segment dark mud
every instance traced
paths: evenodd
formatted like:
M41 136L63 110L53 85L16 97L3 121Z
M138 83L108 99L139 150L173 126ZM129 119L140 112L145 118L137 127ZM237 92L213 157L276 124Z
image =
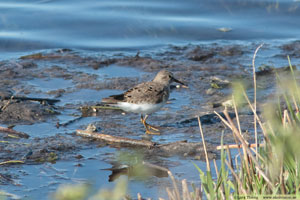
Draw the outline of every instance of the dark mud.
M0 62L0 109L0 125L5 126L15 126L17 130L24 131L32 137L28 139L17 139L1 132L1 139L6 143L0 143L0 162L11 160L21 160L27 164L54 163L60 161L74 161L82 158L78 152L84 149L93 150L106 147L104 142L82 138L73 134L76 129L85 129L90 122L102 133L131 138L141 138L144 134L144 127L140 124L138 115L117 110L107 109L100 109L89 112L82 112L81 107L97 105L105 96L120 93L130 88L139 82L152 79L156 72L162 69L167 69L173 72L178 79L188 84L189 88L183 88L173 85L171 97L167 105L161 111L150 116L148 122L161 127L161 136L153 136L152 140L162 145L162 148L148 149L143 149L144 159L155 164L168 168L173 166L166 161L162 162L161 158L179 157L185 159L204 160L204 154L199 132L198 122L196 116L200 116L208 148L210 159L218 158L219 152L214 149L220 144L222 132L224 136L224 142L229 143L234 142L230 130L224 126L214 111L221 113L224 109L224 102L230 101L233 82L239 81L243 83L251 97L253 93L252 88L252 76L251 59L257 44L245 45L226 45L214 43L209 45L170 46L153 52L136 52L132 54L114 53L106 53L92 54L66 49L51 51L46 51L24 56L13 60L5 60ZM276 87L275 73L287 74L286 65L274 65L259 62L257 70L259 113L262 105L273 95ZM299 58L299 41L275 47L266 45L265 50L273 48L279 49L269 58L282 59L288 54L294 59ZM243 132L250 142L253 140L253 115L248 108L243 108L239 114ZM61 100L51 105L46 102L8 98L8 97L47 98ZM15 175L1 168L0 175L0 181L9 183L4 180L11 180L18 179ZM111 158L104 158L96 158L109 163L117 160ZM235 119L234 111L228 106L231 117ZM297 59L293 61L295 71L299 63ZM125 148L129 151L135 151L135 148ZM113 147L118 150L123 147ZM42 124L42 128L35 128ZM184 140L188 142L177 143ZM299 73L296 71L297 78Z
M52 116L56 114L58 114L53 107L54 106L47 105L43 105L39 103L27 101L13 100L3 100L5 101L0 101L0 106L1 110L0 111L1 112L0 117L1 124L13 125L20 124L30 124L39 122L44 121Z

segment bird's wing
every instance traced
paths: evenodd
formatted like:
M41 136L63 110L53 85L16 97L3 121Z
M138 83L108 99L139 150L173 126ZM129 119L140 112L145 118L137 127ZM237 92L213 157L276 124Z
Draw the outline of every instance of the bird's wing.
M124 92L123 94L113 95L106 98L104 98L100 101L103 103L108 104L118 104L116 103L125 101L124 93L125 94Z
M124 93L124 100L130 103L145 103L143 102L152 103L159 103L167 100L169 96L169 92L167 87L161 84L153 82L146 82L138 85L130 89Z
M116 104L119 102L140 103L145 103L143 102L152 103L160 103L167 100L169 96L169 92L167 87L161 84L153 82L145 82L140 84L139 84L123 93L124 94L113 95L102 99L102 103L112 104Z

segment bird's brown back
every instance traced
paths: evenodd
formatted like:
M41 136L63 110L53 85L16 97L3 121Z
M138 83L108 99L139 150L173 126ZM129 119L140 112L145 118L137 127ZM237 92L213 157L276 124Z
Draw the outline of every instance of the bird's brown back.
M102 99L102 102L114 104L119 102L138 103L136 104L146 103L150 103L152 104L164 102L169 98L169 86L167 85L162 84L154 82L144 82L130 89L124 93L122 94L117 95L113 95L107 98Z

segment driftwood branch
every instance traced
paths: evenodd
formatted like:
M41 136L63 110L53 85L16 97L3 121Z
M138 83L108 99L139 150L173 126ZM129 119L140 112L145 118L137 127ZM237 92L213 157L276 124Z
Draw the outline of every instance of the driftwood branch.
M4 132L6 133L15 135L22 138L29 138L29 135L25 133L16 131L10 128L2 127L0 127L0 132Z
M129 138L115 136L93 132L88 131L84 130L76 130L76 134L81 136L84 137L92 138L102 140L110 144L119 144L131 146L142 146L150 148L152 148L157 144L155 143L150 141L144 140L129 139Z

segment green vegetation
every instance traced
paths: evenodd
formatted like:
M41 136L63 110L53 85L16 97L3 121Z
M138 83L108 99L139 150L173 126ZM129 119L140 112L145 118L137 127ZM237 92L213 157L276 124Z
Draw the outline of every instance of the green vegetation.
M197 167L199 171L204 193L207 199L242 199L248 197L262 198L266 196L270 198L300 198L300 176L299 172L300 168L300 133L300 115L299 111L300 99L300 91L297 82L294 70L288 57L290 67L291 75L281 77L276 73L278 85L277 103L269 103L265 106L263 117L259 117L256 113L256 104L251 104L247 95L242 86L237 87L232 98L236 115L236 120L231 119L228 114L227 109L224 110L225 118L219 116L226 126L230 128L236 143L235 145L221 145L221 165L219 168L215 165L217 177L216 181L212 177L209 164L206 173ZM254 115L254 126L258 123L259 127L255 127L255 144L249 144L247 140L243 137L239 120L238 109L239 102L246 102L247 102ZM238 147L238 154L233 161L230 151L231 147ZM262 140L259 144L258 131L262 134Z

